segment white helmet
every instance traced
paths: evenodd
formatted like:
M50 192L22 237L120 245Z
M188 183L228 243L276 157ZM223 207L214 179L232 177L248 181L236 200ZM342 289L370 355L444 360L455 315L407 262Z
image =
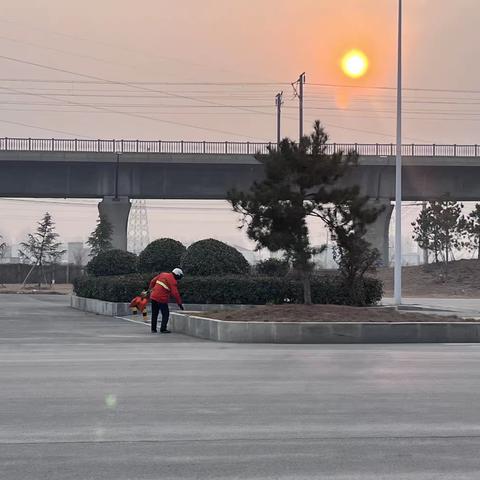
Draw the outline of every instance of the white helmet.
M172 272L176 277L181 278L184 276L182 269L178 268L174 268Z

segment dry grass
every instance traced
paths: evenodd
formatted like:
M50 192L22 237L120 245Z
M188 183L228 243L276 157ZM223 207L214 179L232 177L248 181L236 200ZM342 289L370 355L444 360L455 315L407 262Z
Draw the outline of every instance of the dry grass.
M403 283L404 295L407 297L437 297L480 298L480 260L462 260L450 263L448 279L444 277L442 265L436 265L405 267L403 269ZM379 269L376 276L384 282L385 296L392 296L393 292L393 269Z
M22 289L22 284L0 284L0 294L4 293L35 294L52 294L67 295L71 294L73 290L73 286L70 284L57 284L52 287L43 285L39 289L37 285L28 284Z

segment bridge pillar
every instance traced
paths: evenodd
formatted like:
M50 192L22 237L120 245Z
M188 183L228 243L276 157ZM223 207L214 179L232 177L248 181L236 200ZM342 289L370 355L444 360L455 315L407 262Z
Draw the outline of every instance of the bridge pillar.
M367 232L365 237L370 243L370 244L380 252L380 258L384 266L389 266L390 261L389 250L389 233L391 217L394 207L389 199L381 199L377 200L372 200L369 202L371 206L380 207L384 207L384 209L379 215L375 222L367 227Z
M125 251L127 250L127 234L128 220L131 204L128 197L105 197L98 205L99 214L105 215L113 227L112 238L112 244L113 248Z

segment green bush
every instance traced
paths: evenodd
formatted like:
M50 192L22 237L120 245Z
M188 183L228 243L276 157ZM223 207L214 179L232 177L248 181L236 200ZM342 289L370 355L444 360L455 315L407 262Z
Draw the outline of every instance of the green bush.
M140 253L138 261L138 271L146 273L170 271L180 266L182 257L186 254L186 248L182 243L173 239L167 238L162 238L152 242Z
M272 303L276 304L289 303L301 303L303 299L302 281L276 277L248 276L232 276L222 277L214 276L212 277L186 277L178 284L184 302L188 304L243 304L258 305ZM74 291L78 296L116 302L128 302L141 291L147 287L153 275L136 274L114 277L80 277L74 281ZM360 305L370 305L378 303L382 297L383 289L380 281L372 278L366 278L360 290L354 295L343 287L341 278L337 275L326 275L315 277L312 281L312 298L314 303L321 304ZM359 302L360 292L363 296Z
M113 276L133 273L137 271L137 256L132 253L119 250L110 250L101 252L91 259L86 268L89 274L95 276Z
M222 242L212 239L207 239L193 243L188 249L182 261L182 267L186 274L193 276L232 275L240 275L250 273L250 265L240 252L234 248Z
M256 270L258 274L269 276L278 277L284 277L288 274L290 270L290 266L288 261L274 258L272 258L259 262L256 266Z

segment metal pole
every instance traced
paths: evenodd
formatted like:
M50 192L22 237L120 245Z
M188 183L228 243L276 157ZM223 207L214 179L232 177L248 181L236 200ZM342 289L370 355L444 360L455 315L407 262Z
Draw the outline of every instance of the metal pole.
M402 305L402 150L402 57L402 0L399 0L398 19L398 59L397 82L397 133L396 170L395 195L396 220L395 225L395 259L394 282L394 299L396 305Z
M303 137L304 133L304 122L303 118L304 106L304 92L305 76L305 72L300 75L298 82L299 82L299 95L298 93L299 99L299 140L300 142Z
M275 102L276 102L277 114L277 148L280 144L281 140L281 109L283 102L283 90L282 92L277 94Z

